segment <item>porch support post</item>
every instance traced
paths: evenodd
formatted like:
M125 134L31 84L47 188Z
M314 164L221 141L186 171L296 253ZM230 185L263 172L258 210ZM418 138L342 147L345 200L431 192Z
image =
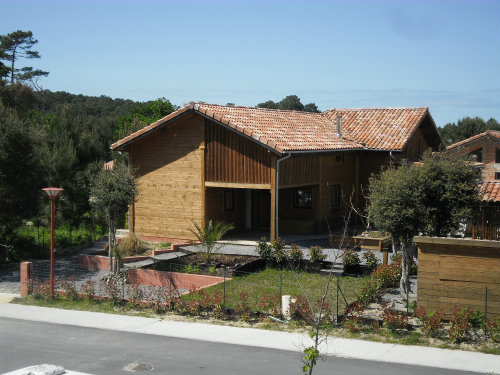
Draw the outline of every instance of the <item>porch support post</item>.
M129 207L129 231L131 232L135 232L135 204L136 203L132 202Z
M274 164L272 161L271 174L271 237L271 241L279 237L279 222L278 224L279 216L279 190L280 162L287 159L291 157L291 153L287 153L282 157L276 160L276 165L274 169ZM273 230L273 215L274 217L274 233ZM274 197L272 196L274 191ZM274 212L272 211L274 206Z
M206 198L205 175L205 135L203 130L203 137L200 146L201 169L200 173L201 177L201 228L205 228L206 222ZM204 126L205 128L205 123Z
M276 238L276 229L277 215L276 217L277 212L276 207L277 203L276 194L277 194L276 187L276 169L274 157L271 162L270 175L271 186L270 191L270 231L270 241L274 241Z
M360 157L360 153L356 151L355 156L355 204L356 210L359 210L359 177ZM359 219L358 215L355 215L355 224L358 225L359 223Z

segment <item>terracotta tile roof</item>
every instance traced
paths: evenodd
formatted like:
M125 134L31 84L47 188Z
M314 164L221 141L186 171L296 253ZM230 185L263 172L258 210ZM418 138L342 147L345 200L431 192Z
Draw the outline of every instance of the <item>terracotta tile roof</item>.
M252 138L272 149L280 153L288 151L349 150L360 149L403 150L406 143L416 129L427 112L427 108L345 110L336 109L323 113L316 113L237 106L225 106L202 103L192 103L154 123L118 141L111 146L114 149L120 148L137 138L151 131L187 111L191 110L210 118ZM337 124L336 119L337 115L342 115L342 137L337 136Z
M491 136L500 140L500 131L490 130L488 130L484 132L458 142L447 147L447 150L449 150L460 146L470 142L474 141L483 137Z
M407 142L413 134L428 111L428 108L396 108L352 109L333 109L325 112L325 116L334 121L340 115L342 119L342 132L347 137L361 143L368 149L375 149L399 151L404 149Z
M481 183L480 192L483 201L491 202L500 203L500 181L486 181Z
M113 170L114 166L114 160L111 160L111 161L104 163L103 168L101 169L106 170Z

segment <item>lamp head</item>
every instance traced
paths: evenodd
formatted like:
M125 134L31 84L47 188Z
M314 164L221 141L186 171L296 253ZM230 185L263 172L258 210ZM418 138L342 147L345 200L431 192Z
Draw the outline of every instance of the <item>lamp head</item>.
M60 188L51 187L47 188L44 188L42 189L51 200L55 200L61 193L64 190Z

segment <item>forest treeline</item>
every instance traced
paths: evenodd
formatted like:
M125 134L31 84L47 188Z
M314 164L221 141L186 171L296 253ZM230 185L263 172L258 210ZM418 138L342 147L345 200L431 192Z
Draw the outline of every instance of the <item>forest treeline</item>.
M96 224L89 202L89 184L91 177L103 162L122 157L109 149L111 143L178 109L176 105L164 98L146 102L139 102L123 99L114 99L104 96L96 97L44 90L35 91L30 86L19 84L8 84L4 80L0 86L0 245L15 242L17 229L27 221L46 226L49 220L48 199L44 197L40 189L49 186L63 187L64 193L57 203L57 225L75 229ZM489 129L500 129L499 123L495 119L486 120L466 117L455 124L447 124L440 130L447 145ZM298 109L301 100L292 96L279 101L280 107L285 108L289 102L293 104L290 109Z
M57 225L75 228L95 225L95 218L89 205L89 183L93 174L104 162L122 157L112 153L109 146L116 140L174 111L177 107L164 98L146 102L110 98L105 96L95 97L46 90L36 91L28 86L3 82L0 87L0 245L16 242L17 229L28 220L37 225L47 225L49 217L48 202L40 189L50 186L62 187L65 191L57 203Z

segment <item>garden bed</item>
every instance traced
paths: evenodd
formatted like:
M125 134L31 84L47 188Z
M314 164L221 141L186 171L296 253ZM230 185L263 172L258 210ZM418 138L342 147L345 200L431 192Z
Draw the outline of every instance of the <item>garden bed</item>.
M175 272L193 273L214 276L222 276L231 277L235 275L251 273L265 268L265 262L258 258L253 256L239 255L212 254L208 263L203 253L193 253L170 260L159 262L147 267L155 270Z

